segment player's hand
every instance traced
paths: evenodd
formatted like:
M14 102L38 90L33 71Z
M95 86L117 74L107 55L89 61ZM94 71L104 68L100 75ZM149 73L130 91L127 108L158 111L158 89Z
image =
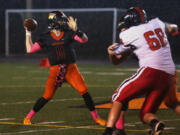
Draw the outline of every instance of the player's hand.
M175 36L179 34L178 25L174 24L172 24L172 28L171 32L172 36Z
M113 43L115 44L110 45L107 50L109 55L115 55L114 51L115 49L118 45L118 43Z
M178 27L178 25L174 24L168 24L166 27L169 34L170 32L172 36L175 36L179 34Z
M74 19L71 15L68 19L68 23L67 23L70 28L74 31L76 32L77 30L77 19L76 18Z

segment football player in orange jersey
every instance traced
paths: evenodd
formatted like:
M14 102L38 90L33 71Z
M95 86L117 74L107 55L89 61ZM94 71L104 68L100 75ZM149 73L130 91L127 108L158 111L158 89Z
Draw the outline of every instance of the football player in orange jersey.
M80 73L76 64L75 63L76 61L75 56L75 52L73 48L72 42L77 41L81 43L85 43L89 40L85 33L79 30L77 26L76 20L72 16L68 17L61 11L54 11L50 13L49 12L48 21L48 25L49 31L45 33L43 33L37 41L33 44L31 38L31 32L26 29L26 47L27 53L34 53L42 49L47 49L48 51L47 57L48 57L51 66L50 67L49 77L48 77L45 88L45 91L42 97L39 98L34 105L34 106L27 115L24 119L23 124L27 125L31 124L31 120L35 115L54 95L58 87L61 87L64 82L66 82L69 84L81 95L95 122L96 123L100 125L105 126L106 122L99 117L95 109L93 101L89 93L87 88L83 77Z

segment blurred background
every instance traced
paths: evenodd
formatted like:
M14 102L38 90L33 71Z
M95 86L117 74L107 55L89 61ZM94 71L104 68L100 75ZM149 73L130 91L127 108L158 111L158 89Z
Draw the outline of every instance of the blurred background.
M25 54L25 38L23 24L24 19L31 17L37 20L39 25L37 29L33 34L33 40L35 41L40 33L47 30L47 18L48 12L54 9L62 9L67 15L71 15L78 19L78 24L79 28L87 34L89 38L89 42L85 45L79 45L75 43L75 47L78 56L78 60L85 60L103 62L107 62L108 60L106 49L112 42L118 42L118 33L116 33L116 24L118 19L126 10L128 8L132 6L137 6L142 8L146 10L148 17L158 17L165 22L174 23L180 26L180 15L178 15L180 12L180 0L156 0L151 1L133 0L92 0L39 0L0 0L0 40L0 61L7 61L7 59L21 58L34 59L38 58L44 54L39 52L39 55L29 55ZM174 36L173 38L170 34L169 39L172 47L172 54L176 64L180 64L180 52L179 54L180 46L179 44L180 40L180 35ZM129 61L130 62L136 59L133 55ZM25 10L28 9L29 11Z

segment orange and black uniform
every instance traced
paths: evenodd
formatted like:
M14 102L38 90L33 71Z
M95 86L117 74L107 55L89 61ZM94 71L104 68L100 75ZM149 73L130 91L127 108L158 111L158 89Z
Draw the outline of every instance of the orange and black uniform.
M37 41L41 48L44 48L48 50L47 54L51 65L66 64L70 64L75 62L75 52L71 43L75 41L74 40L75 32L68 30L70 31L62 32L61 32L59 36L57 36L52 32L50 32L50 31L41 35L38 41Z
M49 76L46 84L45 91L43 95L36 103L33 108L35 112L38 112L47 102L49 100L52 98L57 88L60 87L65 82L69 83L75 90L77 90L80 95L82 95L87 106L91 111L95 109L94 104L87 90L87 88L83 78L78 69L76 63L75 65L76 57L75 52L71 43L75 41L73 37L77 34L76 33L72 31L64 31L66 32L61 32L59 36L57 36L52 32L48 32L41 35L39 40L37 42L43 49L47 49L48 58L51 65L50 68Z

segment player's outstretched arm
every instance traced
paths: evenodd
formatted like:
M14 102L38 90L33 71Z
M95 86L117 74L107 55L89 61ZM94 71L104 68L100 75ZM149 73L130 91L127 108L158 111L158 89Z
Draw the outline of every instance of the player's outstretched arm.
M31 31L28 31L25 27L26 33L26 52L29 53L33 53L37 52L41 50L41 48L39 44L39 43L36 42L33 44L31 36Z
M26 33L26 52L29 53L30 53L32 46L33 45L31 35L31 31L28 31L26 27L25 29Z
M31 32L35 30L36 30L36 29L38 25L36 20L31 18L27 18L29 19L25 19L24 22L24 26L26 34L26 52L29 53L33 53L31 52L32 50L32 45L33 45L31 37ZM35 48L37 48L36 46Z

